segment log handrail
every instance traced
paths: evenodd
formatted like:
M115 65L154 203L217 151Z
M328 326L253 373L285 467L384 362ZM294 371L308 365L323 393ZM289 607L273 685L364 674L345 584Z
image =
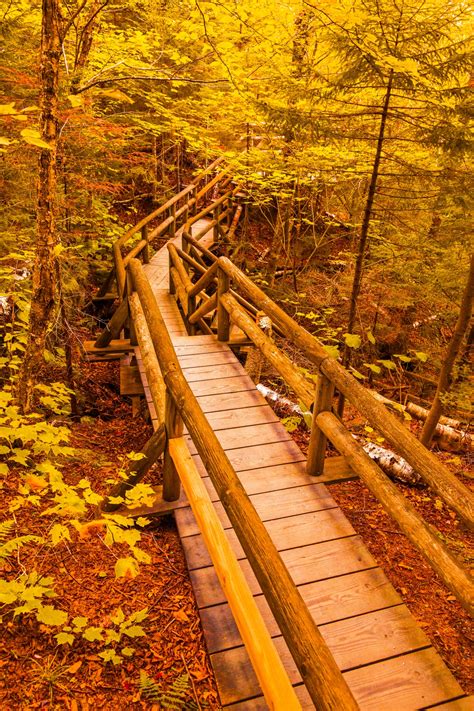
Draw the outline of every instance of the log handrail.
M403 531L465 608L472 614L474 607L474 586L469 574L439 538L436 533L416 512L383 472L352 438L350 434L331 412L332 394L335 386L357 406L374 426L381 429L379 419L373 412L373 400L382 408L384 415L382 426L389 427L392 418L398 426L389 435L392 442L402 448L404 443L399 436L399 427L413 448L428 453L436 466L433 472L440 495L449 503L449 494L458 513L469 515L469 501L453 499L452 478L462 492L463 486L448 470L449 478L445 482L443 467L391 414L334 359L326 355L321 359L322 345L313 337L283 312L285 318L280 320L282 326L289 318L301 344L311 339L312 350L301 348L306 356L319 365L319 374L315 391L293 363L259 327L233 296L230 289L230 279L236 275L236 267L225 258L216 258L194 286L182 265L182 269L186 274L187 292L199 293L203 287L216 280L216 270L218 275L218 291L193 313L187 313L187 319L194 323L211 309L218 307L218 340L229 340L229 317L250 339L308 408L314 403L313 419L307 466L308 472L316 476L323 473L326 439L329 438ZM247 296L262 305L263 298L268 299L261 291L262 298L257 301L257 287L238 269L241 288L248 281ZM187 255L170 246L174 264ZM280 317L281 309L271 301L270 316ZM410 461L418 472L420 461L417 450ZM288 340L296 342L292 332L287 334ZM409 456L402 450L404 457L410 462ZM227 319L223 320L222 313L225 309Z
M182 371L170 337L149 282L139 261L133 258L129 266L133 284L139 299L167 390L184 422L234 528L286 641L301 675L314 702L321 709L343 708L350 711L358 708L352 694L309 611L270 537L203 412Z
M431 488L451 507L470 528L474 528L474 494L410 432L365 388L334 358L329 356L319 340L298 324L226 257L220 257L218 261L221 268L244 295L255 303L284 331L286 339L298 347L302 352L334 385L367 419L384 437L388 439Z

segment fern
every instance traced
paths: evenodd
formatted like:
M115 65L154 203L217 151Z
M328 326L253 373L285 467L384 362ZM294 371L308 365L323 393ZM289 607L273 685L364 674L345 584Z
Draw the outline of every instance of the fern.
M5 558L11 555L23 545L29 542L41 542L42 540L40 537L29 535L15 537L10 540L9 539L13 532L14 522L13 520L9 520L0 523L0 560Z
M182 674L176 679L168 690L164 691L159 686L156 681L149 677L146 672L142 670L140 674L139 686L140 690L145 697L150 700L159 703L164 709L168 709L172 711L196 711L198 708L197 704L192 700L187 699L190 689L189 678L189 674Z

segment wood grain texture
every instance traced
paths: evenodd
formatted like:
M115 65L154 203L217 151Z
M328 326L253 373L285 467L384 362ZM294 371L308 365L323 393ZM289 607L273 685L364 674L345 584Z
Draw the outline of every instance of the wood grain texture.
M300 591L317 624L321 625L352 617L356 618L360 615L401 604L401 599L380 569L371 569L299 586ZM227 602L199 610L209 652L222 651L242 644L240 637ZM280 632L263 595L257 595L255 599L265 622L272 636L278 636Z
M412 616L404 605L399 606L320 626L320 630L342 671L347 671L368 665L370 670L375 663L379 667L382 660L424 648L430 645L426 636L417 626ZM223 704L229 704L246 697L250 698L259 694L258 683L244 647L240 646L229 650L212 654L212 660ZM291 682L296 684L301 680L283 638L280 636L274 639L275 646L284 662ZM239 669L238 678L233 678L231 669ZM441 679L439 693L443 693L444 680ZM437 682L432 679L433 688ZM360 677L357 682L362 686ZM378 708L389 708L384 705Z
M341 539L288 550L281 553L281 557L288 569L296 585L322 580L349 573L376 567L375 561L364 545L359 536ZM191 571L190 575L199 608L226 602L219 585L212 567ZM240 562L253 593L258 594L261 590L246 559Z
M241 448L243 442L249 447L253 446L266 445L270 443L287 442L291 441L291 436L280 422L274 422L264 423L255 423L249 426L234 427L214 430L221 445L228 454L231 450ZM192 455L197 454L197 449L189 435L187 441L188 446Z
M338 508L334 508L268 521L266 526L271 538L279 552L294 548L298 548L325 541L344 538L344 537L354 535L354 530L342 512ZM209 566L211 562L201 535L184 537L182 541L189 570ZM233 529L226 529L227 537L235 554L239 560L246 556Z
M335 508L336 504L333 498L324 486L318 484L298 487L293 489L272 491L254 495L250 497L253 504L262 520L267 521L290 516L294 516L329 508ZM180 536L183 538L187 536L199 534L199 530L191 510L187 509L180 512L176 520ZM225 528L231 528L231 524L220 501L211 498L214 502L215 508L221 522Z

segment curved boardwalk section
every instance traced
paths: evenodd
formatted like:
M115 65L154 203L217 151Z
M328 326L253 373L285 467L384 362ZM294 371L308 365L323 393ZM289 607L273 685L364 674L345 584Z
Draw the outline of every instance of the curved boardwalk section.
M145 267L187 380L305 600L361 709L373 711L431 708L464 711L473 707L416 622L322 482L354 478L343 457L327 458L323 476L316 479L305 474L305 457L260 394L231 349L213 336L188 336L175 301L168 291L168 252L162 248ZM191 510L183 495L176 505L175 517L184 548L223 707L253 711L267 708L258 683ZM188 445L258 605L304 708L314 708L270 610L191 439L186 435ZM138 348L136 355L152 419L156 418Z

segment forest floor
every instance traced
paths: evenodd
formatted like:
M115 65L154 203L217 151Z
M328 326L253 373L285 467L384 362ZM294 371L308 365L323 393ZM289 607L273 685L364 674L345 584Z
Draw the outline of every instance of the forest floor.
M188 674L187 700L197 708L218 709L219 701L181 545L172 517L154 520L144 531L140 545L152 558L152 565L141 565L139 575L135 579L115 578L112 568L119 551L106 547L99 531L43 551L33 565L45 576L59 570L56 605L74 615L83 615L107 628L113 612L119 607L127 614L147 607L149 612L143 626L147 635L134 641L135 655L118 666L106 663L98 656L101 648L81 640L73 646L57 646L52 631L25 617L21 624L10 620L0 641L0 709L66 709L73 711L104 709L159 709L159 705L139 689L140 672L145 671L164 695L181 675ZM331 486L331 492L466 692L474 693L473 660L474 627L471 620L362 484L357 481ZM113 477L127 452L139 450L152 432L142 416L132 419L130 405L119 395L118 363L81 364L81 388L84 410L92 415L71 426L72 444L78 451L77 457L64 467L63 474L72 484L87 477L99 493L106 493L108 485L103 482ZM429 522L435 525L453 551L468 565L472 562L472 538L458 524L456 517L429 490L401 486L404 493ZM15 514L19 530L41 534L50 524L34 510L25 508ZM467 462L457 455L438 454L457 474ZM308 433L300 426L292 435L303 450L307 447ZM21 552L21 564L28 567L28 553L25 547ZM362 424L349 409L349 419L356 428ZM150 476L157 483L161 474L156 466ZM16 494L15 486L3 490L7 498Z
M87 539L76 536L52 548L44 547L33 561L27 545L19 551L19 560L24 569L31 567L43 575L55 575L55 606L68 612L72 616L86 616L96 625L110 628L110 617L120 607L126 615L148 607L147 617L142 624L147 635L131 640L136 653L117 667L99 657L103 646L77 639L73 646L57 645L53 635L56 630L42 626L26 615L21 621L5 621L0 638L0 711L11 711L34 709L88 711L122 709L157 709L163 707L139 689L140 672L145 671L164 697L172 691L174 682L185 674L189 677L184 696L190 709L216 709L220 707L213 675L203 640L203 635L180 541L172 517L156 518L143 532L139 547L151 556L151 565L140 565L140 574L134 578L114 578L114 564L120 553L120 546L107 547L99 531L92 531ZM95 492L105 494L110 486L104 481L114 477L127 452L139 451L153 431L142 416L132 419L131 407L119 393L119 363L91 364L82 362L79 382L83 409L93 415L71 425L71 443L77 450L77 456L63 466L62 473L67 483L76 484L83 478L89 479ZM35 508L22 507L15 515L17 531L46 535L51 522ZM13 471L3 491L5 509L18 492ZM156 465L149 476L153 484L159 482L160 470Z

